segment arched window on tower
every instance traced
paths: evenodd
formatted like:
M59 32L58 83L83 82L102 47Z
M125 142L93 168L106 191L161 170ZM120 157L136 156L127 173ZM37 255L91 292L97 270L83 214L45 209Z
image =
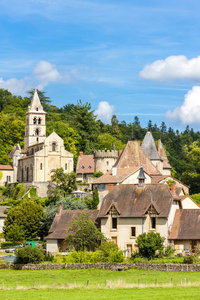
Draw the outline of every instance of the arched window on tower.
M41 124L41 118L38 119L38 124Z
M36 124L37 123L37 119L35 117L33 120L33 124Z
M35 135L39 135L39 129L36 129L35 131Z
M56 151L56 144L54 143L52 143L52 151Z
M36 111L38 111L38 107L36 107Z

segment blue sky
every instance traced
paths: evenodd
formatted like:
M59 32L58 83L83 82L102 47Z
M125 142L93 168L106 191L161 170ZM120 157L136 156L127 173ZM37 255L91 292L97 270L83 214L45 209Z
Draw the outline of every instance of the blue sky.
M28 89L36 87L45 90L56 106L61 107L68 103L75 103L79 99L90 102L101 120L108 123L113 113L117 115L119 121L124 120L128 123L133 121L135 115L139 116L142 126L147 126L148 119L160 126L162 121L173 128L184 129L188 124L198 131L200 123L200 20L199 16L200 2L196 0L141 1L97 0L77 0L72 1L64 0L10 0L4 1L0 0L0 31L1 35L0 50L0 88L5 88L17 95L25 95Z

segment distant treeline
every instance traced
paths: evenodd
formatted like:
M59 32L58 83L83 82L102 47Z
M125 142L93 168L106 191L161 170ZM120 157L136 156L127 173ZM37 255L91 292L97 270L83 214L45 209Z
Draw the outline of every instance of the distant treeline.
M60 108L53 105L51 99L45 95L43 91L38 91L38 95L46 113L47 136L54 130L64 141L66 149L74 154L76 164L79 151L83 151L86 154L92 154L94 150L111 149L114 143L117 150L123 149L128 140L137 140L142 141L146 132L151 131L156 142L160 137L165 148L170 163L173 168L172 175L186 184L190 186L190 193L200 193L200 131L196 132L187 125L184 132L176 131L170 127L168 129L164 122L159 126L156 124L153 125L150 119L146 128L141 127L139 119L136 115L131 123L119 122L114 114L111 119L111 125L105 124L95 116L90 103L84 103L79 99L76 104L67 104ZM33 96L34 90L27 91L28 96L24 97L12 95L8 90L0 89L0 164L10 164L9 153L18 141L23 149L24 144L25 122L25 114Z

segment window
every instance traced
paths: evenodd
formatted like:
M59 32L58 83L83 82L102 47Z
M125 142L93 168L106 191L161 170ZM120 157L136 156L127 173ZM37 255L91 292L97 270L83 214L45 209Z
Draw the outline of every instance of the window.
M82 165L82 169L83 171L85 167L83 166L85 165Z
M36 111L38 111L38 107L36 107Z
M36 129L35 131L35 135L39 135L39 129Z
M65 163L65 170L67 170L67 163Z
M112 219L112 229L117 229L117 218L115 217L113 218Z
M105 184L99 184L97 188L99 190L105 190Z
M37 123L37 119L35 117L33 120L33 124L36 124Z
M151 229L156 229L156 218L155 217L151 217L150 219L150 223Z
M40 163L40 170L42 170L42 163Z
M32 148L32 156L34 153L34 148Z
M37 143L39 140L39 138L36 138Z
M109 161L107 161L107 167L109 165Z
M136 227L131 227L131 237L136 237Z
M38 119L38 124L41 124L41 118Z
M56 144L54 143L52 143L52 150L53 152L56 151Z
M11 182L11 176L9 174L6 178L7 182Z
M90 171L92 167L91 166L90 164L88 168L89 168L89 169Z

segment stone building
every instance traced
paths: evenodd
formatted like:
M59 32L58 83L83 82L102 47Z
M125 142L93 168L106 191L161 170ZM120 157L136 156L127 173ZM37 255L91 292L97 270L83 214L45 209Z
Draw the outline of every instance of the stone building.
M77 182L86 182L90 183L93 182L94 178L92 178L93 173L96 172L101 172L105 174L106 173L110 170L117 160L118 158L118 151L117 151L114 146L112 150L108 150L106 149L101 151L101 150L94 151L94 155L84 155L82 151L79 154L76 170L77 176Z
M33 185L37 188L38 196L43 197L47 195L48 190L51 180L53 174L57 168L63 168L65 173L69 173L73 171L73 154L65 150L64 143L60 136L53 132L46 138L46 124L45 117L46 113L44 111L36 90L35 91L34 96L26 114L25 137L24 141L25 149L21 150L20 146L16 145L13 149L10 154L12 161L14 172L14 181L18 181L19 183L24 182L26 189L31 185Z

